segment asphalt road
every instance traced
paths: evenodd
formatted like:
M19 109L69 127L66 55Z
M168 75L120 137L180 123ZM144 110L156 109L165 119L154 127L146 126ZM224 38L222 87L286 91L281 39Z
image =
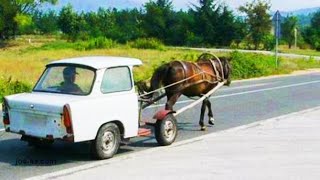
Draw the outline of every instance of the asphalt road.
M219 90L211 99L213 105L214 115L216 122L215 126L211 127L205 132L199 131L199 127L198 123L199 117L199 105L182 114L177 117L178 121L179 133L177 141L179 141L206 134L211 133L246 124L314 107L320 106L320 95L319 91L320 85L320 73L311 73L311 74L283 77L238 82L234 83L229 87L225 87ZM26 143L20 141L18 135L0 132L0 179L18 179L30 177L56 171L81 165L92 162L89 153L89 143L70 144L59 142L47 149L35 149L26 145ZM122 146L117 156L121 156L128 153L132 153L143 150L156 147L157 145L153 137L147 138L136 138L132 140L132 143L126 146ZM161 108L161 105L156 105L148 110L143 114L146 118L155 112L157 108ZM176 109L190 103L190 99L181 98L181 100L175 107ZM45 162L39 164L29 163L32 161Z

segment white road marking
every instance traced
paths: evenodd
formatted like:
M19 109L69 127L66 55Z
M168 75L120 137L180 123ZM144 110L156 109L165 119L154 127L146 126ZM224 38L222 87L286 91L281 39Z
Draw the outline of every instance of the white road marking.
M270 91L279 89L283 89L288 88L302 86L311 84L320 83L320 81L309 81L311 82L307 82L301 83L293 84L282 86L274 87L270 88L266 88L257 90L246 91L237 93L233 93L229 94L214 96L209 99L216 99L224 97L228 97L240 95L256 93L266 91ZM189 103L195 100L185 100L183 101L179 101L175 104L180 104ZM147 108L147 109L152 108L160 107L166 105L164 104L160 104L158 105L154 105Z
M223 89L220 90L222 91L227 91L241 89L250 88L264 86L271 84L273 84L277 82L273 82L271 83L264 83L249 85L245 85L237 87L230 87Z
M6 130L4 129L0 129L0 132Z

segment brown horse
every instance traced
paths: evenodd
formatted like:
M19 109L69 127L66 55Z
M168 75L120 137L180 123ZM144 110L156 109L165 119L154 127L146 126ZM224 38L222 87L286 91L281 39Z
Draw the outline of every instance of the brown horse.
M140 85L140 89L143 88L146 92L151 92L160 88L162 84L165 88L165 92L167 97L167 101L165 107L166 110L173 110L174 105L182 94L188 97L200 97L208 92L216 86L217 86L218 82L223 82L225 86L231 84L230 72L231 74L231 67L227 58L223 57L219 58L213 55L205 53L206 54L201 55L196 63L189 62L183 61L173 61L163 65L156 69L151 79L150 84L150 89L145 85ZM205 130L206 128L203 121L206 108L207 107L209 111L208 115L209 117L209 124L213 125L214 123L213 115L211 107L211 103L207 97L202 104L199 125L201 126L201 130ZM151 94L154 97L159 93L155 92Z

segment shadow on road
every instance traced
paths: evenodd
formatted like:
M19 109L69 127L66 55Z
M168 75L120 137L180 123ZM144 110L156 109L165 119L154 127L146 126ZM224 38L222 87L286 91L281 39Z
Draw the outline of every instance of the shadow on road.
M28 143L20 140L21 135L16 135L9 133L4 133L0 140L0 164L6 164L10 166L47 166L62 165L72 163L77 163L81 162L83 163L92 161L96 160L90 155L91 142L69 143L60 141L56 141L52 146L48 147L38 147L28 146ZM116 156L120 156L127 153L140 151L148 148L157 147L158 145L153 135L149 137L142 137L132 138L128 145L121 146ZM199 131L199 127L197 124L189 123L178 123L178 129L179 129L177 141L180 139L185 139L186 134L189 132L194 132Z
M0 141L0 163L8 164L12 166L51 166L72 163L96 161L92 157L90 153L90 142L76 143L73 144L64 142L55 142L52 146L48 147L41 147L43 148L29 146L26 142L21 141L18 137L17 139L6 139ZM130 149L121 147L119 150L118 155L119 155L133 151Z

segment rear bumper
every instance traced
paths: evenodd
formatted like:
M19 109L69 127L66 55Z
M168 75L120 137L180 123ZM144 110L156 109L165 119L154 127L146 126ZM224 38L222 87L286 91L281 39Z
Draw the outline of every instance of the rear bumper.
M21 130L19 132L15 131L11 131L10 128L11 127L8 127L4 129L6 130L4 131L16 134L18 134L22 135L23 139L20 140L28 140L28 138L34 139L41 139L51 141L60 140L68 142L74 142L74 135L70 134L65 135L60 137L56 137L52 136L54 135L48 134L45 136L40 136L32 134L26 133L25 131ZM25 138L26 136L27 138Z

